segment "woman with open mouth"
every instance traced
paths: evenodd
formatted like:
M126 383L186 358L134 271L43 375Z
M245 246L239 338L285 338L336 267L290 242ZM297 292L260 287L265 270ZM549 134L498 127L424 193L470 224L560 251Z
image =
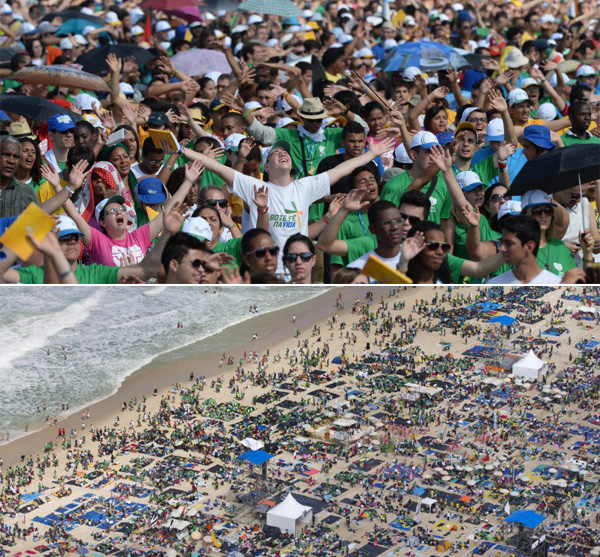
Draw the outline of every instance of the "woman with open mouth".
M30 185L36 191L44 180L40 170L42 158L38 146L37 140L27 137L20 139L22 148L18 168L15 177L22 182Z

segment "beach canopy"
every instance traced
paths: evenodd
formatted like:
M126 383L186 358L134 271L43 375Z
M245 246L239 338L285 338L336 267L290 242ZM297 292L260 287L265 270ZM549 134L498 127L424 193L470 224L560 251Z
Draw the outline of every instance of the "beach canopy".
M252 451L256 451L262 449L264 446L264 442L251 438L245 438L241 443L242 445L246 447Z
M275 456L268 453L261 449L260 450L248 451L237 458L246 460L254 465L261 465L263 464Z
M533 529L540 525L546 518L546 517L534 511L530 510L517 510L510 514L505 520L505 522L518 523L523 525L528 528Z
M313 511L310 506L302 505L295 499L290 492L283 501L267 512L267 526L274 526L285 532L295 535L297 522L309 523L312 519Z
M532 380L536 381L539 379L539 375L547 368L547 363L536 356L531 349L528 354L513 365L512 371L514 376L523 378L526 380Z
M503 325L508 326L512 325L516 320L516 319L510 316L506 315L498 315L500 316L496 316L489 320L489 323L499 323Z
M438 501L429 497L426 497L421 500L421 504L427 506L431 508L431 507Z

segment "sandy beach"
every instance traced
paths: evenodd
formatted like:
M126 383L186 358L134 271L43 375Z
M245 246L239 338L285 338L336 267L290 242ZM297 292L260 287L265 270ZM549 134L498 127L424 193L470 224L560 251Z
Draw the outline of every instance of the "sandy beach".
M262 315L207 340L207 355L198 360L158 361L128 377L116 394L74 415L57 424L0 447L3 460L3 529L0 540L8 556L24 551L49 555L70 551L96 555L224 555L237 550L243 555L435 555L511 555L508 510L527 509L546 517L542 524L553 554L589 555L600 542L597 535L599 451L598 379L592 365L597 334L596 291L570 289L534 289L518 293L482 288L394 289L387 287L333 289L301 305ZM298 504L310 507L310 521L296 525L297 538L263 533L265 512L281 501L290 492ZM504 359L520 359L530 349L549 365L536 384L515 379ZM249 449L240 443L247 438L260 442L269 455L263 480L261 466L250 467L237 457ZM487 322L500 316L518 320L510 327ZM58 430L64 430L71 447L61 447ZM44 454L47 442L56 444Z

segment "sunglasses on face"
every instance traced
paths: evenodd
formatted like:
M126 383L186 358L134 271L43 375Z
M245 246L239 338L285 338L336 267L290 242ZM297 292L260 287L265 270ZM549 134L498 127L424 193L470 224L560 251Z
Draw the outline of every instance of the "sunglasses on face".
M62 243L66 244L73 243L79 243L80 239L80 235L76 234L70 234L59 238L59 242Z
M204 260L196 259L196 260L189 262L191 261L181 261L181 263L184 263L189 265L196 270L200 270L201 267L205 272L210 273L216 272L219 270L209 266Z
M401 212L401 217L406 221L407 219L411 226L413 226L422 221L421 220L420 218L416 216L411 216Z
M283 260L287 263L292 263L296 262L299 257L302 262L308 262L312 259L313 255L311 252L304 252L302 253L289 253L283 256Z
M252 251L246 252L246 256L254 255L256 259L261 259L266 256L267 252L274 257L278 255L280 248L277 246L270 246L268 247L264 247L258 248Z
M578 193L574 193L570 194L570 199L572 200L576 200L581 198L581 195Z
M228 203L229 202L225 199L218 200L212 199L213 200L208 200L206 201L206 205L212 207L216 207L217 205L222 208L226 208Z
M553 215L554 211L551 207L535 207L530 209L530 213L533 215L543 215L541 214L549 215Z
M490 201L494 203L501 202L499 201L504 201L506 198L504 194L494 194L490 196Z
M428 242L427 241L426 246L430 251L436 251L441 248L444 253L448 253L449 252L451 248L450 244L446 243L438 242Z
M127 211L125 210L127 209L123 206L118 206L120 207L115 207L109 210L104 213L104 216L108 216L115 215L119 213Z

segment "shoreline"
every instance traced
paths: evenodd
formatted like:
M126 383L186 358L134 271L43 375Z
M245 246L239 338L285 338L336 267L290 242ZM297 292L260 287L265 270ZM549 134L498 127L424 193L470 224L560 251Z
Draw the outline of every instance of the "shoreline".
M136 397L146 396L149 402L154 398L158 399L170 389L174 383L188 381L191 371L197 377L203 374L207 379L231 372L232 366L217 367L223 352L237 361L244 351L257 350L261 352L283 342L293 338L295 328L305 329L335 313L335 303L339 292L343 293L346 303L351 290L353 299L367 291L364 286L345 287L329 288L328 291L301 302L268 312L258 314L198 341L200 345L195 355L168 362L160 362L166 355L189 349L190 345L159 355L151 362L139 368L126 377L115 392L82 408L75 409L55 423L51 423L0 445L0 455L6 467L19 463L22 456L43 454L46 443L56 441L58 429L63 427L67 432L73 429L81 433L81 412L90 409L90 419L86 421L86 431L92 426L113 422L109 419L121 414L121 405ZM208 347L220 335L240 339L237 344L227 347ZM289 330L281 324L286 312L297 315L295 325L288 318ZM293 312L295 308L303 304L307 305L301 311ZM254 333L258 333L258 340L253 344L251 338ZM155 387L158 391L157 396L152 396ZM202 370L197 369L201 359ZM203 353L203 344L207 349L207 353ZM251 332L245 331L251 325Z

